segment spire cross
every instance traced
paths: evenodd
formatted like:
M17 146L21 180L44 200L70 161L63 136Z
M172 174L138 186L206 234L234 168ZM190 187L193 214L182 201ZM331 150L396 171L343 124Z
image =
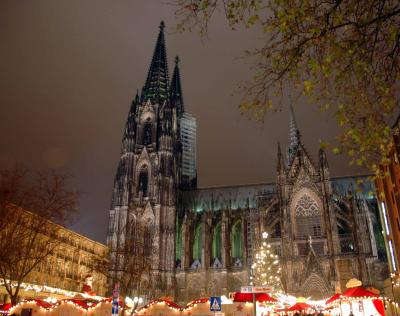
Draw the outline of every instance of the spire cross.
M159 29L160 27L160 31L163 31L165 27L165 25L164 21L161 21L160 24Z
M308 242L310 248L312 248L312 241L313 243L311 235L309 235Z
M175 64L178 65L180 61L180 60L179 56L176 56L175 59Z

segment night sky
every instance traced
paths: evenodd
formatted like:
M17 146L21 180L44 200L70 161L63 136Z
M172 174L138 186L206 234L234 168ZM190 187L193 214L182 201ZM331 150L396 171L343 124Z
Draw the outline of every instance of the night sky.
M186 109L198 119L198 178L200 187L268 182L275 181L277 141L286 147L288 138L288 114L286 109L269 117L261 124L242 117L237 108L241 98L237 84L251 77L250 62L243 59L244 50L259 46L263 40L257 30L231 31L223 20L213 22L207 38L202 39L195 33L175 33L175 8L165 1L147 0L108 1L54 0L27 1L1 0L0 8L0 167L9 168L19 162L35 170L55 169L73 175L73 186L82 193L79 205L79 215L73 229L82 234L105 243L107 222L114 176L119 158L121 139L131 100L144 83L156 40L159 22L163 19L167 25L166 37L170 74L172 74L174 56L179 55L184 98ZM320 140L332 141L336 130L335 124L327 114L322 114L314 107L303 101L294 105L298 125L304 143L315 161ZM345 158L328 155L332 176L347 175L356 172L348 166Z

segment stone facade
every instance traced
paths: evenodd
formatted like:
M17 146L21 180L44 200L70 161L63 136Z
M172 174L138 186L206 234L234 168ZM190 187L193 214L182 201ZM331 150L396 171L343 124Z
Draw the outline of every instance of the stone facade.
M120 160L114 186L107 241L110 248L110 254L113 265L112 270L116 273L124 273L126 264L135 249L128 249L138 245L126 246L130 236L126 233L139 224L146 227L146 233L144 245L152 253L144 253L146 257L151 257L151 275L147 277L146 283L154 285L150 290L146 284L141 287L151 291L151 296L156 296L173 293L175 261L173 254L175 250L175 226L177 191L179 186L180 172L179 166L181 161L180 120L183 112L181 94L175 90L180 90L180 83L171 85L173 89L169 90L169 82L164 33L164 25L162 22L155 50L145 85L139 97L138 93L132 103L124 133ZM172 83L179 81L178 58Z
M282 281L284 290L292 294L316 298L325 297L339 290L343 290L347 281L354 276L360 279L366 284L381 288L386 274L385 255L380 234L381 228L376 216L377 209L375 197L368 194L373 188L366 177L330 178L325 156L322 151L319 168L315 168L311 160L303 164L300 158L304 153L303 159L309 159L300 143L299 154L290 167L280 171L277 183L219 188L201 189L184 193L186 199L183 204L182 221L178 220L177 232L177 260L176 273L178 301L185 301L213 293L222 294L240 290L240 286L249 284L249 271L263 231L267 231L270 236L269 240L282 265ZM195 249L198 243L196 233L201 230L201 256L199 260ZM359 193L355 189L359 180L363 180L364 191ZM219 249L215 249L217 235L220 235L221 245ZM234 227L240 227L240 239L234 238L237 231ZM297 169L297 173L291 175L289 170Z
M32 270L24 280L24 284L21 288L19 294L19 299L31 298L47 296L60 299L65 298L69 298L74 295L84 292L84 286L88 281L88 277L90 277L92 284L90 291L100 296L105 296L107 292L107 278L102 274L93 270L93 261L106 257L108 252L108 246L90 239L57 224L49 221L49 225L54 225L54 229L50 229L52 233L56 232L56 238L59 243L52 254L47 256L43 261ZM4 302L8 302L10 298L1 280L0 283L0 303ZM27 216L32 216L31 212L26 212Z
M289 293L316 298L326 296L344 287L345 282L352 277L360 278L365 284L380 287L385 273L384 255L380 223L377 219L377 209L373 186L367 177L331 178L324 150L319 151L318 163L314 163L302 144L292 108L290 119L290 137L287 152L284 157L279 145L277 151L277 179L275 183L199 189L181 180L182 144L180 137L180 119L184 111L178 65L177 61L170 88L169 84L163 24L161 24L156 46L145 85L140 95L136 96L131 107L123 138L121 156L116 176L110 215L108 242L115 271L132 254L118 251L127 239L128 226L133 222L145 223L150 227L152 248L152 270L150 278L155 285L150 296L173 296L178 303L213 294L220 295L239 290L241 286L249 284L249 272L262 232L267 231L274 249L279 256L283 267L282 280L284 290ZM361 188L358 180L363 180Z

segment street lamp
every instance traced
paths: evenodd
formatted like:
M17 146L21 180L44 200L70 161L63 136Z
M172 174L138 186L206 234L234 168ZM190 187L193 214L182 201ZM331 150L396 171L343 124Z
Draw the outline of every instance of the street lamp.
M134 304L133 309L135 311L137 307L143 303L143 299L140 297L135 296L133 300Z
M137 307L141 305L143 303L143 299L144 298L135 296L132 300L130 297L126 297L125 302L128 304L126 305L130 305L133 311L135 311Z

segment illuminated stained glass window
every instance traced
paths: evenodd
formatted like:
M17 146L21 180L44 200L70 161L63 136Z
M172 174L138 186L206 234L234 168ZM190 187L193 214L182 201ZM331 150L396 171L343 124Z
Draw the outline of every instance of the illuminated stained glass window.
M213 260L217 258L220 259L221 259L221 224L219 223L214 230L212 246L212 254Z
M202 242L202 233L201 224L200 224L196 226L194 239L193 248L193 260L197 260L196 259L200 262L201 262Z
M233 258L237 258L242 259L243 251L242 232L241 221L237 221L233 226L232 228L231 235L232 257Z

